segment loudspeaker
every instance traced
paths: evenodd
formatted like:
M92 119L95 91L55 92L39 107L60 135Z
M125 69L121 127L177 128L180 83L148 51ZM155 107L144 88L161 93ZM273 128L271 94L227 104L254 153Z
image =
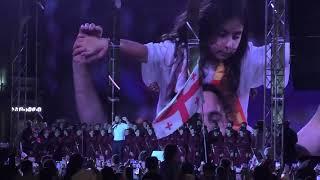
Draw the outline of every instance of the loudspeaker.
M290 25L291 59L291 73L293 82L293 86L297 89L304 90L320 90L320 23L317 23L320 19L319 3L318 0L310 0L306 3L301 3L301 1L295 0L286 1L289 3L289 21Z

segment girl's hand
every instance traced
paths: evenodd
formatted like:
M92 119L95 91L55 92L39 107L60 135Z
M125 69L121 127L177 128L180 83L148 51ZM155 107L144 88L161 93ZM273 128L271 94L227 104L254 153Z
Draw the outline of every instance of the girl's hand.
M79 37L83 36L82 37L88 36L92 36L100 38L102 37L103 29L101 26L98 26L93 23L86 23L82 25L81 25L79 30L78 37L81 36Z
M95 60L100 59L106 55L108 48L109 43L109 39L95 37L93 36L88 36L84 37L78 37L74 44L73 49L73 58L74 62L81 63L90 63Z

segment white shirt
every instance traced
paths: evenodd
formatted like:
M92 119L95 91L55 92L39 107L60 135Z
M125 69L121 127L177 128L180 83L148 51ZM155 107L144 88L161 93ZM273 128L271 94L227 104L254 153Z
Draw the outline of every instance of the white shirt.
M124 123L121 123L113 125L116 127L114 127L113 136L114 136L113 139L115 141L120 141L125 140L125 130L129 129L129 128L128 124Z
M175 43L169 40L158 43L150 43L146 44L148 52L147 62L142 64L142 78L145 84L148 86L152 83L157 83L160 89L157 107L157 114L168 104L171 99L168 95L174 90L168 85L172 80L177 80L176 84L183 84L187 79L180 75L181 70L177 70L182 63L179 63L174 57L175 47ZM248 45L248 50L242 62L239 87L237 93L245 116L247 119L247 112L249 100L250 89L258 87L264 84L265 60L265 46L257 47L250 42ZM285 47L285 85L288 83L290 70L289 60L290 56L290 44L286 42ZM209 83L213 80L215 68L211 67L208 65L204 67L205 76L204 83Z

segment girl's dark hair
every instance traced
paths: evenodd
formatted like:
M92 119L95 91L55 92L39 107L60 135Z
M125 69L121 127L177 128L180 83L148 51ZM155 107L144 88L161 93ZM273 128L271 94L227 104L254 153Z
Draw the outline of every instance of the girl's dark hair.
M237 96L237 92L239 85L242 60L248 48L248 29L246 0L202 0L200 7L199 20L200 56L201 54L200 66L203 67L211 59L210 63L217 66L219 62L214 57L213 59L208 46L210 39L217 37L224 23L231 19L236 18L240 20L244 27L239 46L233 56L224 62L225 70L225 74L221 82L221 91L229 105L228 111L226 113L228 119L235 120L235 111L234 106ZM187 39L187 32L188 30L186 26L187 17L187 13L185 10L177 19L173 29L170 33L163 35L163 40L171 40L176 42L175 58L182 62L183 56L184 43Z
M169 33L162 35L162 41L169 40L175 42L176 44L175 43L176 48L174 56L179 62L177 63L181 63L184 57L184 54L185 44L187 41L187 32L190 31L186 25L186 23L188 19L188 10L186 10L178 16L177 17L173 28ZM201 17L208 8L210 5L211 0L201 0L199 14L199 19L201 19Z
M176 18L175 23L173 28L170 33L165 34L162 36L162 40L175 40L178 38L180 42L186 42L187 40L187 36L188 28L186 25L187 20L188 16L188 10L186 10L183 12ZM199 17L201 20L201 18L210 5L212 0L201 0L199 13ZM187 7L186 9L188 9Z
M210 52L208 44L209 44L209 41L218 36L223 24L227 21L231 19L236 18L240 20L244 27L242 35L239 46L233 56L227 60L223 62L225 67L225 72L224 76L221 81L221 91L223 95L228 108L224 108L226 112L227 119L234 120L236 112L234 108L235 102L237 99L237 93L239 86L242 61L244 57L248 47L248 43L247 10L245 0L211 0L209 5L204 13L200 19L199 26L200 26L199 31L200 44L201 64L202 68L210 59L212 64L217 66L219 62L214 58Z

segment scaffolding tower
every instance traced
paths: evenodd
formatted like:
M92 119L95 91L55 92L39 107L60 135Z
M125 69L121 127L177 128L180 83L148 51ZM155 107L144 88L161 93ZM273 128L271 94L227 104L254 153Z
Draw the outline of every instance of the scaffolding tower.
M15 52L14 58L11 63L11 105L10 128L10 144L12 148L17 147L19 135L21 133L22 127L27 120L37 121L39 114L39 108L38 75L38 62L39 50L38 52L39 44L38 31L39 25L38 27L39 17L38 19L39 11L38 5L36 2L32 2L20 0L19 3L19 29L17 38L13 41Z
M272 142L271 148L274 162L279 161L283 168L283 136L280 135L283 134L283 128L282 124L284 120L284 99L285 77L285 29L286 25L285 16L285 0L266 0L265 3L265 62L264 107L264 125L270 124L271 128Z

